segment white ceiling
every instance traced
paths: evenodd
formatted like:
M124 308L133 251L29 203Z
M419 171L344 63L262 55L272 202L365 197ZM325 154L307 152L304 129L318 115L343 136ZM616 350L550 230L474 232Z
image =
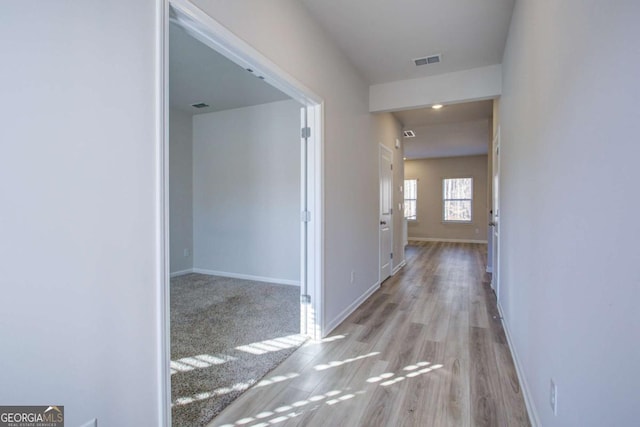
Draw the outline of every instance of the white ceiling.
M514 0L302 0L326 32L351 60L370 84L415 78L501 63L512 12ZM442 53L442 63L416 67L411 59L437 53Z
M289 99L289 97L200 42L190 36L178 26L170 24L169 51L169 98L171 107L192 114L198 114L244 107ZM196 109L190 105L201 102L208 104L208 108Z
M493 100L487 100L483 101L478 101L446 105L438 111L430 107L396 112L393 113L406 129L411 129L415 127L449 123L476 121L491 118L493 111Z
M404 138L404 155L406 159L414 159L448 157L479 155L488 154L489 120L479 120L470 122L441 124L412 128L417 136L413 138Z
M417 136L413 138L404 138L404 155L408 159L480 155L488 153L489 131L489 125L493 112L493 100L479 101L447 105L440 109L424 108L397 112L393 113L403 125L404 130L413 130Z

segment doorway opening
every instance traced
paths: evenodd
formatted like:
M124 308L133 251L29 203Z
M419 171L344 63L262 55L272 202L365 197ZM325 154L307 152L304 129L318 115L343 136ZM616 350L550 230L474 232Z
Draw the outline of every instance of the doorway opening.
M255 283L274 282L291 286L277 287L290 295L294 285L300 288L294 303L299 305L299 335L317 339L322 338L322 264L322 100L191 3L177 0L170 2L164 22L164 195L164 307L163 331L164 347L163 397L167 410L165 415L169 421L172 406L189 404L199 399L209 399L227 389L241 390L252 385L252 381L235 381L211 390L197 390L184 396L171 396L172 375L202 375L207 369L239 360L244 353L267 358L271 354L295 346L298 342L295 336L267 336L261 341L237 342L232 351L223 352L186 350L179 359L172 358L171 332L174 324L171 277L189 279L193 298L183 303L183 326L186 331L195 317L192 308L205 300L202 283L210 277L221 277L227 280L250 280L254 287L247 291L255 297L265 291L262 307L267 306L267 297L273 293ZM191 86L207 71L200 69L182 82L188 103L176 96L170 84L175 69L173 59L182 56L168 51L171 47L188 56L191 49L208 49L212 55L224 59L253 86L261 88L249 93L234 87L232 76L216 91L220 98L213 101L206 99L204 90L196 97ZM190 123L190 153L181 153L193 162L183 175L186 180L191 179L191 212L176 209L175 177L181 173L172 161L181 155L180 149L169 144L180 125L178 118L182 114L182 124ZM278 146L284 138L296 144L291 150ZM262 200L262 205L242 206L242 200ZM260 147L242 148L247 142L261 142ZM264 174L280 183L276 188ZM195 109L204 114L189 115ZM222 312L226 302L215 311ZM185 111L177 112L179 103ZM177 221L182 213L185 221Z
M404 137L405 221L405 241L410 242L409 246L419 246L423 242L436 242L470 244L478 245L488 274L493 271L492 286L499 295L498 281L499 235L498 231L499 148L497 99L479 99L427 106L393 113L403 125ZM456 183L461 185L447 185Z

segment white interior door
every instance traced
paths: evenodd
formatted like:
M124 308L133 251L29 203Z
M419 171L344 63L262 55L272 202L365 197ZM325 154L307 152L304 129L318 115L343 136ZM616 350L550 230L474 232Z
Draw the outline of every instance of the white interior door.
M391 150L381 144L380 149L379 173L380 187L380 202L379 225L379 241L380 283L391 275L392 267L392 227L393 183L392 160L393 154Z
M493 230L492 259L492 278L491 285L495 292L499 301L499 260L500 240L499 236L500 232L500 205L499 201L500 195L500 129L498 126L493 142L493 150L492 154L493 158L493 180L492 209L493 213L490 224Z

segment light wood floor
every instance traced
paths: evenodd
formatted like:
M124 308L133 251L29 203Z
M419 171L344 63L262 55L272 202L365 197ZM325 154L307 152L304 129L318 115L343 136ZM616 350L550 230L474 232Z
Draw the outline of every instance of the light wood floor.
M494 295L489 286L489 276L485 273L486 245L412 242L407 248L407 266L390 279L322 343L309 343L298 350L255 387L247 392L223 411L209 426L421 426L530 426L512 359L497 312Z

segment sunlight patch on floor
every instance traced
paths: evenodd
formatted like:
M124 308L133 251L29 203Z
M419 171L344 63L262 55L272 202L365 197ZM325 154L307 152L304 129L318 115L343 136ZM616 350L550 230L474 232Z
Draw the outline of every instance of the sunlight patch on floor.
M249 388L252 384L240 382L242 383L237 383L230 387L224 387L216 389L212 391L200 393L187 397L181 397L176 399L172 404L172 406L180 406L189 404L198 401L209 399L213 397L222 395L230 393L236 391L243 391Z
M314 370L320 371L336 367L343 365L347 363L351 363L362 359L375 356L380 354L380 352L372 352L368 354L346 359L342 361L333 361L326 364L322 364L314 366Z
M306 343L305 346L311 346L320 344L327 343L339 340L346 338L348 334L344 334L342 335L337 335L329 337L319 340L311 340Z
M372 384L380 382L380 386L386 387L402 381L408 378L413 378L443 367L443 365L439 364L430 365L430 362L423 361L415 364L406 366L401 370L410 372L402 376L394 376L397 374L391 373L385 373L368 379L365 381ZM388 381L381 382L381 381L386 380Z
M235 349L244 352L256 355L260 355L268 353L296 347L305 342L307 338L298 334L266 340L236 347Z
M352 399L367 392L366 390L362 390L355 392L336 390L332 390L323 394L319 394L285 405L280 406L274 409L263 411L251 417L246 417L239 420L232 424L226 424L220 427L233 427L246 425L258 421L258 424L251 424L252 427L267 426L273 425L299 416L307 412L315 410L324 405L332 406ZM427 373L443 367L443 364L431 364L430 362L422 361L404 367L400 370L408 373L401 375L391 372L387 372L367 379L365 382L372 386L376 385L384 387L388 387L392 385ZM349 360L354 361L380 354L378 353L371 353L350 359L346 359L342 362L337 362L343 364ZM331 367L331 363L324 365L317 365ZM288 374L298 377L300 374ZM279 377L285 378L288 376L284 375ZM271 419L267 418L275 417Z
M215 365L219 365L230 361L237 360L237 358L222 354L211 355L209 354L201 354L203 355L192 356L170 361L171 375L173 375L179 372L186 372L198 369L208 368Z
M301 374L295 373L289 373L287 374L282 375L278 375L268 378L264 379L257 383L254 387L260 387L269 385L284 381L298 377Z

